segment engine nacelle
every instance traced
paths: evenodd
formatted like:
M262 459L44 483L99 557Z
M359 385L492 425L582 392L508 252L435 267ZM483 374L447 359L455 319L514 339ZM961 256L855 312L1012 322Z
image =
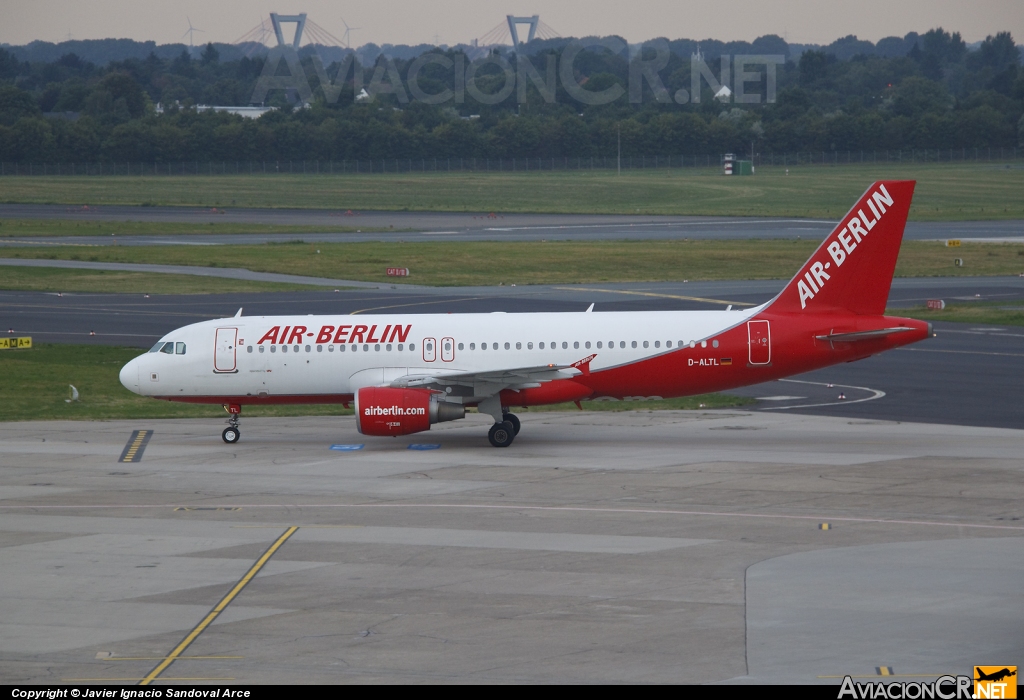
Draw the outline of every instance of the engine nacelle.
M429 430L431 424L465 418L465 408L461 405L438 400L438 394L426 390L383 387L364 387L355 392L355 409L357 428L361 434L379 436L398 436Z

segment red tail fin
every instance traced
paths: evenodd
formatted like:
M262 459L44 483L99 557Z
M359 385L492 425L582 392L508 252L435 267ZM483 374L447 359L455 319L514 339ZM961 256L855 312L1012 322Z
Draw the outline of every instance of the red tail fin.
M916 181L878 181L870 187L771 305L772 311L795 312L823 312L839 310L866 315L880 315L884 313Z

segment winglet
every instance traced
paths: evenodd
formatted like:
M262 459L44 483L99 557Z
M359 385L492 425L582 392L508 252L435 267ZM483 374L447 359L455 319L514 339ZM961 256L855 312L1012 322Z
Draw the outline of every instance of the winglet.
M237 318L241 317L242 315L243 307L240 307L238 311L236 313L234 317Z
M596 354L591 354L591 355L576 362L571 364L570 367L578 368L585 376L590 374L590 364L593 359L596 358Z

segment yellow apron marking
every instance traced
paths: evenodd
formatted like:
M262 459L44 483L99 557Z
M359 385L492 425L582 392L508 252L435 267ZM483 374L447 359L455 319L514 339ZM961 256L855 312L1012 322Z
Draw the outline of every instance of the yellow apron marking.
M130 678L63 678L62 680L66 682L135 682L146 679ZM166 677L162 680L173 681L232 681L237 680L233 677Z
M138 683L143 686L148 685L159 677L175 660L179 659L186 649L191 645L248 584L276 552L299 528L292 526L287 529L262 555L228 593L176 647L173 651L144 678Z
M154 431L150 430L135 430L132 434L127 444L118 461L120 463L132 463L141 461L142 455Z

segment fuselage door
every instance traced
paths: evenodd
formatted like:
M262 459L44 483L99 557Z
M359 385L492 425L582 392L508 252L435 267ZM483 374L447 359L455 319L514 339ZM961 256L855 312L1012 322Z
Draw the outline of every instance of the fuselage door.
M770 325L768 320L753 320L747 322L748 332L749 364L753 365L763 365L770 364L771 358Z
M441 357L443 362L451 362L454 360L455 346L454 339L450 337L444 337L441 342Z
M216 328L216 334L214 364L214 372L236 372L236 353L238 328Z
M424 362L435 362L437 353L436 348L436 338L424 338L422 345L422 354Z

